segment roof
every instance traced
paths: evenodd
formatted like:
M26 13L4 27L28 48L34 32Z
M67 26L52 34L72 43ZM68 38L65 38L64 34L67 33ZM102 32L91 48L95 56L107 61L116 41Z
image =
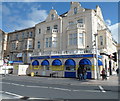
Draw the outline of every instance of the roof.
M68 12L68 11L60 15L62 17L66 17Z
M31 29L34 29L36 27L31 27L23 29L19 30L16 30L12 32L7 33L10 34L23 31Z

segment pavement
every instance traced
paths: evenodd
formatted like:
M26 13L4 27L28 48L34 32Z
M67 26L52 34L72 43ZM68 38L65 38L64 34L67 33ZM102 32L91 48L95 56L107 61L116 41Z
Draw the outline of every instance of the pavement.
M113 86L118 86L118 76L117 75L113 75L107 78L109 79L106 80L102 80L100 77L99 80L94 80L90 79L84 80L79 81L78 79L74 78L48 78L48 80L46 81L46 80L42 82L47 82L56 84L61 84L59 83L63 84L74 85L100 85ZM34 77L37 78L39 77Z
M118 75L115 75L109 76L107 80L102 80L101 78L98 80L94 80L90 79L84 80L79 81L78 79L74 78L59 78L51 77L53 78L49 77L39 77L33 76L35 77L27 76L17 76L17 77L16 79L16 75L11 75L9 76L8 77L8 78L12 77L12 79L14 79L19 80L24 79L31 82L39 82L53 84L61 84L65 85L63 84L68 85L78 85L76 86L83 85L99 85L114 86L119 86L119 82L118 77L119 79ZM7 77L6 75L5 79Z

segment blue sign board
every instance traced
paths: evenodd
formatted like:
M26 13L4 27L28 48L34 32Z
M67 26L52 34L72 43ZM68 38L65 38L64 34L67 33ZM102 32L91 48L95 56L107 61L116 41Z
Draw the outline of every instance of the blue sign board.
M23 63L23 61L13 61L13 63Z
M30 57L31 60L40 59L54 59L67 58L85 58L86 56L86 58L90 57L94 57L94 55L92 54L84 54L82 55L63 55L49 56L40 56L34 57Z

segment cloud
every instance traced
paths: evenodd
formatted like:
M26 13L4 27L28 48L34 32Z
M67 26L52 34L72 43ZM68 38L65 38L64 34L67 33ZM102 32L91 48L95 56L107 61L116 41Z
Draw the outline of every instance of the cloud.
M108 26L112 25L111 24L111 20L108 19L105 21Z
M33 8L31 13L28 14L29 19L35 21L36 22L41 21L46 19L47 15L48 15L46 10L38 10L37 8Z
M114 40L116 40L118 42L120 39L117 38L120 37L118 33L118 31L119 33L118 28L120 28L120 23L115 23L117 24L114 24L110 26L109 25L109 29L110 29Z
M2 19L4 24L4 26L7 30L8 32L10 31L23 29L29 27L31 27L36 26L34 25L40 22L45 20L47 16L48 15L46 10L40 8L42 7L37 3L20 3L19 2L19 7L17 7L18 5L17 3L12 3L14 4L11 3L9 7L9 3L7 4L5 5L4 3L3 7L4 7L6 12L4 13L3 18L5 19ZM19 8L23 8L24 5L24 9L19 9ZM11 9L12 5L14 5L13 8L12 7ZM8 29L8 25L10 25L10 26Z

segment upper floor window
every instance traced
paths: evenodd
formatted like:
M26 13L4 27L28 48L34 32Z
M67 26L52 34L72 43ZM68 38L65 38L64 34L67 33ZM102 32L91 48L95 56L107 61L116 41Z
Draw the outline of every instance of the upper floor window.
M27 37L29 37L29 32L27 32Z
M50 27L47 27L47 31L51 30L50 29Z
M51 15L51 20L54 20L54 14Z
M22 40L24 37L24 31L22 34Z
M41 29L39 29L39 34L41 34Z
M54 25L54 29L58 29L58 25Z
M30 32L29 33L29 37L32 37L32 33L33 35L32 31Z
M18 34L16 34L16 40L18 40Z
M46 47L46 48L51 47L52 47L52 37L48 37L50 38L46 38L46 43L45 41Z
M52 47L52 37L49 37L49 47Z
M70 25L74 24L74 22L72 21L70 21L69 24Z
M57 37L53 37L53 47L57 47Z
M77 14L77 7L75 7L74 10L74 14Z
M77 23L81 23L82 24L83 23L83 19L79 19L78 21L77 19Z
M48 45L48 38L46 38L46 48L50 47Z
M12 43L12 49L14 50L16 46L15 43Z
M79 33L79 45L83 45L82 46L84 45L84 40L83 33Z
M103 36L100 36L100 45L103 45Z
M77 45L77 33L73 34L69 34L69 45Z
M38 41L38 49L40 49L40 41Z
M28 40L30 41L28 42L29 44L28 43L28 48L32 48L32 40Z

